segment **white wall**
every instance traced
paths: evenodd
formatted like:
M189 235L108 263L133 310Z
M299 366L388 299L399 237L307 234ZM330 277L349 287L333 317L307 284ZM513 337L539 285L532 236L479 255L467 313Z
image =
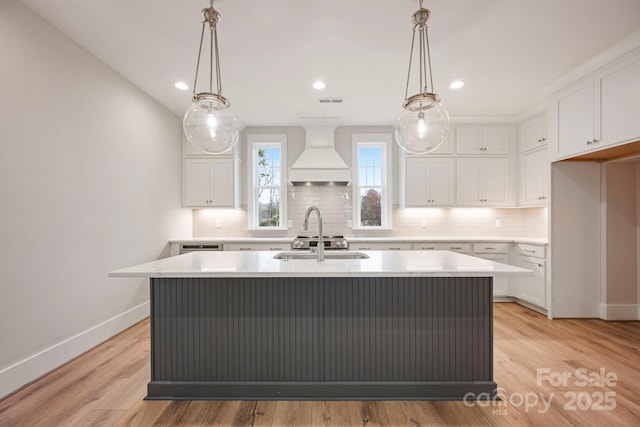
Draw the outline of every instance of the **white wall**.
M109 270L151 260L168 254L167 238L191 233L191 212L180 208L181 193L180 126L178 118L17 1L0 1L0 235L0 397L67 361L144 317L148 312L148 286L144 280L107 278Z

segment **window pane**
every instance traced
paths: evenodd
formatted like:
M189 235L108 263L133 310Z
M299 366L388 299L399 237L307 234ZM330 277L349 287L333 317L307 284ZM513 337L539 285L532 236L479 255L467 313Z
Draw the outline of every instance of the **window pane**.
M257 151L257 170L256 177L257 181L256 184L258 187L265 186L280 186L280 147L270 147L268 148L259 148Z
M279 211L280 205L280 190L276 189L258 189L258 225L261 227L265 227L280 226L280 215Z
M381 226L382 213L381 206L381 188L369 188L365 187L360 189L360 226Z

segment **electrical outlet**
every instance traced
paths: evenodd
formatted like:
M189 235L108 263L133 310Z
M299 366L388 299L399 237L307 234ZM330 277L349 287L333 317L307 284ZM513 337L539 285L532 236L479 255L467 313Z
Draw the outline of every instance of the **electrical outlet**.
M222 220L218 219L215 222L216 227L217 229L221 229L222 227Z
M421 228L426 228L428 227L428 223L427 218L423 218L421 221Z
M287 226L288 228L292 228L293 226L293 222L290 218L287 222Z
M352 220L348 220L347 223L347 227L351 228L353 225Z
M502 224L501 219L496 219L496 228L501 228Z

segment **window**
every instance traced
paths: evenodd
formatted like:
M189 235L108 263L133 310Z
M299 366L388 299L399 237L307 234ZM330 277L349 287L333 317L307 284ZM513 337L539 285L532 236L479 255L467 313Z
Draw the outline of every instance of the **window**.
M390 157L390 147L391 139L389 134L374 134L370 135L360 134L354 134L352 140L355 160L352 172L353 188L354 195L353 199L354 207L354 228L391 228L390 214L391 210L391 198L387 164Z
M251 166L249 170L249 179L250 187L248 192L250 196L249 204L250 216L250 228L261 229L286 228L286 222L286 135L248 135L247 139L250 152Z

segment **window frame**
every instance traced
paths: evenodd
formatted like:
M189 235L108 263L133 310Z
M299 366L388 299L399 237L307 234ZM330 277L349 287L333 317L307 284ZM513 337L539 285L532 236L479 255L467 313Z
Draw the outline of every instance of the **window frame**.
M352 134L352 198L353 206L352 210L353 214L352 229L359 230L377 230L392 229L392 184L390 163L392 159L392 139L391 134L381 133L383 134ZM360 168L359 149L362 147L378 147L382 148L382 157L381 224L380 226L361 226L361 200L360 196L361 186L359 179L360 173Z
M287 200L288 196L287 189L287 171L288 167L287 158L287 134L247 134L247 159L249 159L247 167L247 184L248 228L252 230L283 230L287 229L288 218L287 217ZM258 159L257 153L260 148L273 148L280 147L280 186L268 186L269 188L278 189L280 192L280 204L279 209L280 225L276 226L259 226L259 219L258 197L257 175L258 167L257 163Z

